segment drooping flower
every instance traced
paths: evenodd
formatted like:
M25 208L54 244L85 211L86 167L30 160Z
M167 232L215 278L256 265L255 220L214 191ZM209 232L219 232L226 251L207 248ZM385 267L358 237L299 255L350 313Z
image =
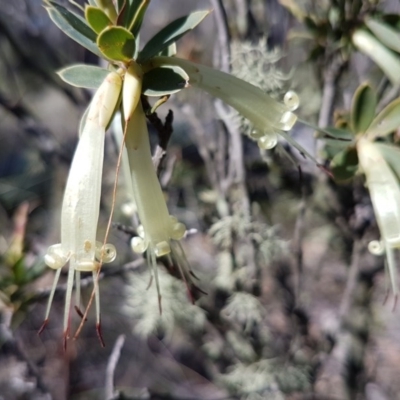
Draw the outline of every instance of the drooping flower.
M398 292L397 276L394 257L394 249L400 247L400 190L399 181L381 153L377 145L366 138L360 138L357 143L357 150L360 166L365 174L367 184L381 236L381 243L375 241L370 243L369 250L376 255L386 253L387 264L393 292L397 299Z
M161 311L161 298L159 281L155 258L171 254L181 272L183 279L189 279L190 268L179 242L184 236L186 232L186 226L178 221L175 217L170 215L165 200L152 160L149 138L145 115L140 101L126 126L126 146L134 196L138 214L141 224L138 229L139 236L133 237L131 243L133 250L137 253L147 252L148 263L154 276L159 298L160 309Z
M50 246L45 257L45 263L51 268L55 269L56 273L45 316L45 320L39 332L43 330L48 321L51 305L58 280L63 266L69 262L64 318L64 344L69 335L72 289L74 285L74 278L76 278L76 306L79 311L80 303L80 271L87 271L92 272L95 278L100 262L112 262L116 255L116 251L114 246L110 244L104 245L96 240L96 236L99 213L104 152L105 131L117 104L122 83L121 75L112 71L106 78L97 91L90 105L85 124L72 161L63 200L61 218L61 243ZM100 327L100 312L98 287L96 279L94 279L96 302L96 309L97 329L101 340Z
M295 91L288 91L285 96L283 104L277 101L259 88L230 74L199 64L175 57L160 57L153 58L143 65L143 70L148 71L155 68L173 66L182 68L187 74L189 78L188 85L205 91L229 105L235 109L252 123L254 127L254 137L261 149L269 149L274 147L277 143L278 134L312 160L314 159L305 149L288 135L287 131L291 130L297 120L297 116L293 112L299 105L299 99Z

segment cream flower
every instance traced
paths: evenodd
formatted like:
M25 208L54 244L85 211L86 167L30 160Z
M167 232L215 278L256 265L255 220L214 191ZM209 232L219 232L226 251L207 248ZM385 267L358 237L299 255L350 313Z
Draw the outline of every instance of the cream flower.
M63 200L61 222L61 243L50 247L45 256L45 262L50 268L57 269L45 316L45 320L40 332L44 329L48 321L52 301L57 283L63 266L69 261L69 270L67 284L64 318L64 344L69 335L71 299L74 282L76 276L76 308L80 306L80 271L92 271L94 278L99 266L99 262L112 262L116 255L115 246L107 245L103 248L102 243L96 241L96 234L99 215L104 149L105 130L115 110L121 89L122 80L119 74L111 71L97 91L90 106L82 134L77 146L70 169ZM100 336L100 315L98 286L95 278L97 328Z

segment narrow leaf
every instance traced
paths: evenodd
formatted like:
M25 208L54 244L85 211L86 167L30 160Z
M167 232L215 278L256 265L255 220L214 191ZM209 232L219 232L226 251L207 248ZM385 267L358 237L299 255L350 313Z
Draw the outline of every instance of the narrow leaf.
M372 138L380 137L385 136L391 133L400 127L400 98L398 98L385 107L376 117L372 122L370 126L366 132L366 134Z
M387 24L381 21L376 20L371 18L366 20L365 22L367 26L381 42L389 48L397 52L400 52L400 32L394 29Z
M52 0L48 0L48 2L51 6L53 8L69 23L71 27L87 38L94 42L96 41L96 33L88 25L84 18L79 15L72 12L68 9L57 3Z
M65 34L78 43L93 53L102 58L102 55L98 49L96 43L91 39L84 35L74 28L62 14L54 8L47 8L47 10L51 19ZM94 35L96 33L92 31Z
M109 59L116 61L127 61L131 60L135 52L135 39L131 32L129 32L126 28L114 26L111 26L102 31L97 40L97 44L99 48L103 55Z
M400 58L396 56L397 55L387 48L372 35L364 30L358 30L353 33L352 38L353 43L357 48L368 56L378 65L394 85L400 83Z
M112 23L108 17L104 12L104 11L97 7L89 6L88 5L85 9L85 17L87 21L91 27L95 32L99 34L102 31L108 26L112 24Z
M146 11L149 4L150 4L150 0L141 0L138 4L137 8L133 14L131 20L127 21L129 25L128 26L128 30L131 31L134 36L135 36L139 33L144 17Z
M93 89L97 89L107 76L110 72L109 70L95 66L83 64L77 64L65 68L57 72L61 79L69 84L73 86Z
M347 142L352 140L354 138L354 134L351 132L347 130L338 128L330 127L323 128L323 129L316 127L317 130L314 137L324 139L326 138L337 139L337 141Z
M377 102L376 94L370 85L366 83L359 86L354 95L353 98L351 110L351 124L354 134L363 133L367 130L373 119L375 115L375 111Z
M126 5L126 0L118 0L117 3L117 12L120 13L122 9L123 10Z
M183 69L179 67L173 66L175 67L161 67L151 70L144 75L143 80L143 84L142 88L144 94L148 96L163 96L172 94L177 92L184 88L188 84L189 77Z
M210 11L199 11L190 14L190 15L179 18L169 24L160 31L147 42L143 49L139 54L139 62L147 60L161 52L172 43L176 41L185 34L193 29L208 15Z
M358 169L358 157L356 148L352 147L349 147L337 153L334 157L331 162L330 168L333 175L336 180L341 181L345 181L350 179L354 176Z
M158 55L163 56L172 57L176 55L177 53L176 43L174 42L167 47L168 48L163 49L163 51Z

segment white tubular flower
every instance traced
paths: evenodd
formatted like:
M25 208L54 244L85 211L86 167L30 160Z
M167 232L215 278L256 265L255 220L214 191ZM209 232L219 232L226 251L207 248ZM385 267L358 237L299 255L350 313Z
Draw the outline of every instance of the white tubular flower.
M176 262L184 280L188 283L190 269L180 243L171 241L171 239L178 241L185 235L186 229L185 225L177 221L177 219L169 214L163 193L152 162L149 138L146 122L146 118L140 101L127 125L126 145L136 205L141 225L138 230L139 236L133 238L131 242L132 248L136 253L144 253L147 249L148 262L154 275L159 298L160 312L161 310L161 298L155 258L166 255L170 255L172 249L172 256Z
M276 133L281 134L285 139L289 140L287 135L283 131L288 131L292 128L298 117L292 112L299 106L299 100L297 95L293 91L289 91L284 98L284 103L279 103L259 88L232 75L198 64L182 59L174 57L154 57L144 68L152 68L164 65L180 66L189 75L189 82L193 87L197 87L220 99L235 109L243 116L249 120L254 126L259 145L261 149L272 148L276 143Z
M79 311L80 295L80 271L91 271L94 277L100 262L112 262L116 255L115 247L107 244L104 249L102 243L96 241L96 234L99 215L102 171L103 167L105 130L113 114L118 101L122 83L121 76L111 71L97 91L90 106L84 128L73 158L67 182L62 206L61 227L61 243L51 246L45 256L45 261L48 266L57 270L51 294L49 300L44 323L41 330L47 325L52 300L59 276L62 267L69 261L69 269L67 285L64 320L64 344L69 334L69 324L72 292L74 281L76 275L76 306ZM100 334L99 294L95 278L97 329Z
M398 288L393 249L400 247L400 191L399 182L394 173L387 163L377 147L371 142L364 138L360 138L357 144L357 150L360 165L366 176L366 181L370 194L376 218L380 231L386 255L390 278L394 295L398 296ZM374 249L378 246L369 246Z

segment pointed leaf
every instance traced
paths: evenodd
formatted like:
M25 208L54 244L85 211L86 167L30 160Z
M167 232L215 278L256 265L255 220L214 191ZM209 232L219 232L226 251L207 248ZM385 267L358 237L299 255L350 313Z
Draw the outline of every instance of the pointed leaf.
M96 41L96 34L87 23L84 18L52 0L48 0L48 4L54 9L62 16L64 20L68 22L73 29L77 31L81 34L89 39L94 42ZM64 31L61 27L60 29Z
M172 94L177 92L184 88L188 84L189 77L182 68L175 66L169 67L161 67L153 69L146 73L143 78L143 84L142 89L144 94L148 96L163 96Z
M390 166L397 176L400 181L400 148L394 145L391 145L378 142L374 142L375 145L379 150L382 155L386 161Z
M357 30L353 33L352 38L353 44L361 51L371 58L382 70L394 85L400 83L400 58L396 56L396 54L387 48L372 35L364 30Z
M351 110L351 124L354 134L363 133L367 130L373 119L375 115L375 111L377 103L377 99L376 94L370 85L366 83L359 86L354 95L353 98Z
M400 127L400 98L398 98L385 107L376 117L372 122L366 133L368 135L372 138L380 137L385 136L391 133Z
M101 52L109 59L116 61L127 61L131 60L134 54L135 50L135 39L131 32L129 32L126 28L114 26L111 26L102 31L97 40L97 44Z
M56 8L52 7L48 7L47 10L51 19L65 34L78 43L93 53L102 58L102 55L98 49L95 42L96 36L95 32L91 30L91 28L86 25L92 34L93 39L83 34L73 26L80 25L80 30L83 26L79 23L71 25L67 18L60 12Z
M200 11L189 14L191 15L183 17L177 19L158 32L155 36L147 42L143 49L139 54L139 60L142 61L146 60L160 53L161 52L172 43L176 41L185 34L193 29L208 15L210 11Z
M117 3L117 12L120 13L122 9L123 10L126 5L126 0L118 0Z
M376 20L371 18L366 20L365 22L367 26L381 42L389 48L397 52L400 52L400 32L387 24L381 21Z
M163 49L163 51L158 55L163 56L172 57L176 55L177 53L176 43L174 42L167 47L168 48Z
M107 76L110 72L109 70L95 66L83 64L77 64L64 68L57 72L61 79L69 84L73 86L86 88L97 89Z
M337 139L337 141L341 141L345 143L352 140L354 138L354 134L351 132L347 130L339 128L332 127L328 127L321 129L317 127L318 130L316 131L315 136L317 138L325 139L326 138Z
M358 169L358 158L357 151L354 147L350 147L341 151L335 155L331 162L330 168L335 180L341 181L345 181L350 179L354 176Z
M102 31L108 26L112 24L112 23L108 17L104 12L104 11L97 7L89 6L88 5L85 9L85 17L87 21L91 27L96 33L100 33Z
M133 11L130 17L131 18L126 21L128 29L129 30L131 31L134 36L135 36L139 33L144 17L146 11L149 4L150 4L150 0L139 0L141 1L136 1L136 5L135 3L136 8L132 7Z
M342 140L331 139L327 138L324 138L322 139L326 145L337 149L343 149L347 147L353 143L352 141Z

